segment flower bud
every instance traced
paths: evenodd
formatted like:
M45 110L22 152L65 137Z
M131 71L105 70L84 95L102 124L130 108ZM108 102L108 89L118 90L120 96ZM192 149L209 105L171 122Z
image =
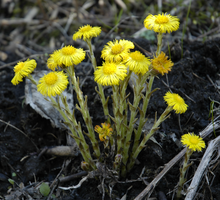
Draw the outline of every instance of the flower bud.
M81 168L85 171L92 171L92 167L89 165L90 164L85 161L82 161L81 164Z

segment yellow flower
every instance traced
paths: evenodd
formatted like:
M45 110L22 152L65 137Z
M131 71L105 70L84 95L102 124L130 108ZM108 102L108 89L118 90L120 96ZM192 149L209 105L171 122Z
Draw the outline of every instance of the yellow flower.
M129 57L126 63L127 66L129 66L129 69L135 73L138 74L142 73L140 74L144 75L147 72L150 64L151 64L150 59L149 59L142 54L141 52L137 51L133 52L132 51L129 55Z
M84 61L85 56L85 52L82 48L78 49L70 45L68 46L66 46L61 49L54 52L53 55L54 61L61 67L65 66L66 67L73 66L71 65L76 65L82 62L83 59Z
M13 85L16 85L20 82L22 82L24 77L26 77L33 72L37 65L36 61L32 59L33 60L29 60L29 58L27 61L23 62L18 62L16 66L14 68L15 75L13 79L11 81Z
M73 40L81 39L83 36L83 40L92 39L90 38L97 37L101 32L101 27L93 27L89 25L85 25L85 26L80 27L78 31L73 35Z
M159 56L158 57L154 57L151 62L152 62L152 66L154 70L155 74L161 73L160 74L164 75L164 73L169 73L167 72L172 70L171 69L174 64L171 60L168 60L168 58L165 54L164 52L161 52Z
M39 80L39 84L37 86L38 91L43 95L46 96L54 96L59 95L67 88L68 82L68 78L62 71L60 72L51 72L45 75Z
M173 107L173 111L174 109L178 115L179 112L181 114L186 112L188 105L186 104L185 103L184 99L177 94L169 92L167 92L164 97L164 100L167 102L168 106Z
M115 62L126 61L128 59L130 50L134 48L134 44L130 41L126 40L116 40L113 42L111 41L106 44L108 45L105 45L102 51L101 57L104 59L106 60L104 61Z
M195 151L202 151L203 148L205 148L205 144L204 140L200 137L196 135L193 133L190 133L182 135L181 139L181 143L189 148L190 150Z
M49 59L48 57L47 64L48 68L54 71L55 71L55 70L58 66L57 62L54 60L54 54L51 54Z
M179 26L179 19L177 17L173 16L169 15L171 14L162 13L162 14L155 15L149 14L144 21L144 25L146 29L152 30L159 33L166 33L166 32L170 33L170 32L178 30Z
M103 64L102 66L98 66L95 72L94 73L94 80L99 84L106 86L118 85L120 81L120 80L124 80L124 79L127 75L127 67L123 64L119 63L107 62L103 62Z
M104 141L108 138L106 137L110 137L112 134L113 130L114 129L110 128L110 124L108 123L101 123L101 125L102 127L98 126L100 125L96 125L94 129L99 135L99 136L100 141Z

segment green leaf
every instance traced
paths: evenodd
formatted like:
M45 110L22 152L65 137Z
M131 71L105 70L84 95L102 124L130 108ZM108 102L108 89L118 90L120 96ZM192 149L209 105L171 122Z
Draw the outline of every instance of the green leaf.
M13 172L12 175L12 177L16 177L17 176L16 173Z
M14 180L9 178L8 180L10 184L14 185Z
M43 182L41 185L39 190L42 195L46 197L47 196L48 196L50 192L50 188L49 185Z

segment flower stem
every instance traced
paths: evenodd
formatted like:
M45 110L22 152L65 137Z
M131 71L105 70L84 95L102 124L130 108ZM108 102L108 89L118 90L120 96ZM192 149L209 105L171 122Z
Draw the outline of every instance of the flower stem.
M161 115L160 118L156 121L155 122L149 133L145 135L139 146L137 148L135 152L131 155L131 159L127 167L129 172L132 168L134 164L137 157L141 151L145 146L146 142L150 139L159 128L159 126L164 120L168 118L168 114L173 110L173 108L168 106L165 110Z
M185 175L186 171L190 165L188 163L189 159L193 152L194 151L191 151L188 147L184 158L184 160L183 165L181 169L180 170L180 176L179 180L178 187L176 194L176 196L177 200L181 197L181 193L183 186L183 185L185 182Z
M130 142L131 138L134 128L134 124L136 120L135 118L137 113L139 103L141 99L141 93L144 87L144 84L146 80L149 75L149 73L147 73L143 76L140 74L139 74L135 85L133 89L134 91L134 95L133 104L132 106L129 102L130 114L130 119L127 132L126 133L126 138L124 143L124 147L122 155L123 162L122 169L122 176L125 176L126 174L126 165L129 155L129 151L131 140Z
M110 123L110 120L108 106L108 99L107 97L107 101L104 94L103 86L99 84L97 84L98 86L98 90L97 92L99 95L102 103L104 114L107 118L107 122ZM87 39L89 40L86 40L87 44L88 45L90 54L91 60L93 67L94 71L96 71L97 65L95 57L93 51L91 41L91 39Z
M76 78L75 73L73 68L69 67L68 69L67 67L67 72L71 78L72 84L74 85L74 89L77 95L78 103L79 101L79 105L80 106L76 105L77 109L81 112L86 125L88 130L88 136L90 139L93 147L94 153L95 151L95 155L98 159L100 156L100 151L99 147L98 142L95 137L95 135L91 118L89 112L87 104L87 96L85 96L85 101L83 95L83 94L79 86L79 81L76 80Z
M136 150L139 144L139 142L142 132L143 127L146 121L145 116L148 106L148 104L150 100L152 87L154 79L154 76L150 76L150 79L148 84L147 85L147 89L145 97L143 99L143 104L140 114L139 124L138 128L136 132L133 146L132 151L132 153L133 155Z
M62 110L64 110L61 106L59 102L60 101L56 102L53 98L54 97L50 97L50 99L53 105L59 112L62 116L64 120L69 128L72 134L71 136L74 138L77 144L84 159L93 169L96 169L96 166L93 160L90 153L88 144L86 142L81 130L81 128L76 122L70 113L69 107L66 102L67 101L63 101L62 99L65 99L61 93L61 99L64 105L66 113Z
M163 33L158 33L157 38L157 46L156 57L158 57L161 52L162 45L162 41Z
M127 108L127 100L126 91L130 77L132 73L132 71L129 71L127 76L126 77L122 82L120 86L119 92L120 98L120 103L119 110L122 115L123 113L123 120L122 118L123 125L121 127L121 135L122 141L124 141L126 136L127 128L125 125L127 125L127 119L128 121L127 116L128 111Z
M121 154L123 146L123 141L121 129L123 117L121 113L120 112L120 99L118 94L119 92L119 86L114 85L112 86L113 92L112 98L113 102L113 105L114 119L116 129L117 137L116 139L117 143L117 154Z
M37 83L31 74L28 74L27 78L35 85L37 86Z

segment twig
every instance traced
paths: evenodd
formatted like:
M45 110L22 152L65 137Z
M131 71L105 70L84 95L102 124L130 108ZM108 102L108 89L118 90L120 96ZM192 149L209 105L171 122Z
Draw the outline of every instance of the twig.
M60 176L63 171L65 167L65 161L64 161L61 169L54 180L50 186L50 188L52 188L47 198L47 200L50 200L51 196L53 193L54 189L58 186L59 182L58 179L59 181L58 177Z
M215 83L214 85L214 83L208 74L206 75L209 80L214 87L217 91L220 95L220 93L218 87L217 87Z
M54 22L53 25L55 27L62 33L64 37L68 40L71 38L67 33L63 27L58 23Z
M133 18L139 18L134 16L130 17L131 16L127 17L122 20L117 24L105 35L104 39L109 37L109 34L110 36L112 32L121 24L125 21Z
M59 182L62 183L70 181L74 179L79 178L88 174L88 172L84 171L80 172L79 173L64 177L59 178Z
M196 101L195 101L187 95L184 93L183 93L186 97L187 98L193 102L196 103Z
M60 189L65 190L75 189L81 187L82 183L86 181L89 177L90 176L88 173L88 175L81 179L81 180L76 186L64 187L59 187Z
M4 123L8 126L10 126L15 129L22 133L23 135L29 139L36 148L38 150L39 150L35 143L29 138L29 136L22 131L16 127L0 119L0 122Z
M207 149L206 150L205 154L204 154L202 159L197 169L195 175L194 173L193 179L190 185L187 190L187 194L186 195L185 200L190 200L194 199L197 189L201 180L203 176L204 172L211 163L213 152L217 150L220 144L220 136L218 136L218 137L210 142ZM215 160L219 158L220 155L218 154L217 158Z
M72 24L73 19L77 16L76 13L71 13L73 14L70 14L66 25L64 29L66 33L67 33L69 29L71 24Z
M4 69L3 68L12 66L16 64L20 61L24 61L28 59L28 58L32 58L44 55L47 53L52 53L50 52L43 52L45 53L35 54L31 55L26 57L19 60L13 61L15 62L8 63L4 65L0 66L0 69Z
M150 195L157 184L162 178L174 165L175 164L185 155L186 149L185 147L180 153L173 158L170 162L166 164L164 169L160 172L148 186L134 199L136 200L140 200L144 198L144 195L145 197L148 193L148 197Z
M42 22L39 20L35 20L31 19L31 20L23 18L19 18L15 19L1 19L0 22L0 26L5 26L18 25L16 26L24 24L29 24L34 25L39 24Z
M192 42L199 40L199 39L209 35L217 31L219 32L220 28L220 26L216 26L218 27L214 28L207 32L203 34L192 40Z

